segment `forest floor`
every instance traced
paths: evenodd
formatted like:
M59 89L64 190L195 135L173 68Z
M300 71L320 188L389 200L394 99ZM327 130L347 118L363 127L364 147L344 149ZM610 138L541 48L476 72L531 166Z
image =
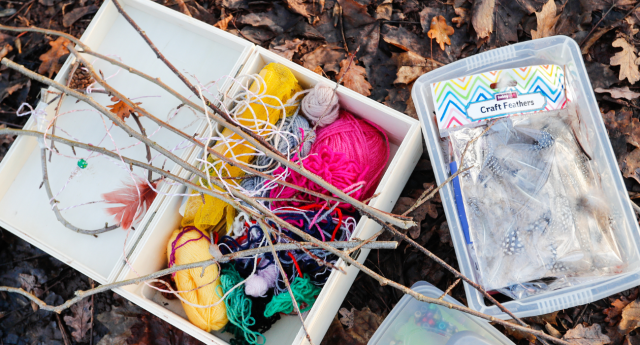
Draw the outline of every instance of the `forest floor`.
M356 52L355 69L343 82L346 86L417 119L410 93L414 81L422 74L460 59L513 43L554 35L565 35L574 39L579 45L631 199L640 197L640 163L639 86L634 86L640 78L637 53L640 13L638 0L570 0L558 1L450 0L327 0L323 1L181 0L160 0L161 4L249 40L334 80L350 53ZM92 308L92 328L83 336L73 335L78 309L68 309L60 315L39 310L21 296L0 292L0 344L199 344L196 340L111 292L100 293L82 306ZM578 344L640 344L638 288L634 288L601 300L526 320L535 328ZM51 305L73 297L74 291L87 289L96 284L90 279L8 232L0 228L0 285L29 288ZM402 296L398 290L379 284L367 275L359 274L321 344L365 344ZM87 0L0 0L0 23L15 26L37 26L64 31L80 37L102 2ZM454 275L404 242L397 250L371 250L365 264L385 277L407 286L424 280L444 290L455 281ZM457 261L441 202L437 197L411 212L420 225L407 231L411 237L455 268ZM63 63L67 55L50 53L52 38L38 33L0 33L0 54L32 70L38 70L44 62L55 67ZM0 126L21 128L29 118L16 116L16 111L24 101L35 106L42 86L2 66L0 70ZM402 213L412 205L425 189L436 184L426 148L401 195L393 213ZM539 343L533 336L500 327L496 327L518 344ZM15 138L0 135L0 161ZM463 287L460 283L449 294L458 301L466 303Z

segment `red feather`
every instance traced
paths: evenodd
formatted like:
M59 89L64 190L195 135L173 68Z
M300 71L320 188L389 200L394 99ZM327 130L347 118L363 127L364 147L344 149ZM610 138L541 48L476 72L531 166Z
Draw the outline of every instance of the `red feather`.
M137 180L137 186L131 183L125 183L125 187L116 190L102 195L107 203L114 204L122 204L122 206L107 208L106 212L111 215L115 216L116 220L119 220L121 226L124 230L128 230L131 226L133 222L141 218L154 200L157 194L149 185L145 180ZM157 182L152 183L154 190L157 186Z

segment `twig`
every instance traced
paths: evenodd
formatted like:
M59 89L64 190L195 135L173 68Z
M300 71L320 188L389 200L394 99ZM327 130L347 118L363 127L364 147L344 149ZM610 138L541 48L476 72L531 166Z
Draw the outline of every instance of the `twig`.
M94 317L94 312L95 314L94 305L95 307L94 300L95 295L92 295L91 298L91 311L90 330L90 345L93 345L93 335ZM95 283L91 278L90 280L92 289L95 288Z
M314 344L309 334L303 318L298 304L296 300L290 285L288 277L279 259L274 246L269 229L272 227L266 225L263 219L258 219L258 221L261 225L269 244L275 262L280 272L284 279L283 280L287 288L289 294L292 301L293 308L296 313L299 317L304 331L307 339L311 345Z
M385 232L385 229L383 229L378 232L362 242L361 244L355 247L348 250L347 249L347 254L350 254L358 250L363 246L368 243L375 240L376 238Z
M459 170L448 178L440 185L435 188L425 197L419 200L417 200L415 204L407 211L402 214L404 216L419 207L425 202L431 199L435 194L436 193L447 184L450 182L460 174L469 170L475 166L471 166L464 169Z
M344 32L343 17L343 11L342 6L338 3L337 2L336 6L339 6L339 10L340 16L339 21L340 19L340 27L344 45L345 51L346 49L347 54L349 54L349 50L346 38Z
M42 167L43 183L46 192L55 215L59 222L69 229L78 233L90 235L97 237L96 235L116 229L121 225L117 224L109 226L106 225L106 223L104 228L93 230L87 230L79 228L75 226L66 220L62 215L57 205L58 201L54 199L54 196L51 190L48 175L47 166L46 148L41 149L41 159Z
M35 2L35 0L32 0L26 3L17 10L14 14L7 18L4 22L7 23L17 16L22 10L28 6L29 6Z
M601 18L592 28L589 32L583 39L580 43L579 46L582 47L582 45L586 42L589 37L593 32L600 24L603 20L615 7L615 2L613 2L613 3L609 9Z
M437 299L442 300L446 295L450 293L450 292L461 280L461 278L459 278L450 285L442 295Z
M405 215L405 216L410 213L422 204L418 204L421 200L426 199L425 201L431 198L426 195L433 190L434 186L429 187L431 188L426 189L416 201L416 203L401 215ZM430 196L433 197L434 194Z
M56 314L57 319L60 331L62 335L65 345L71 345L71 341L69 339L65 329L64 328L59 314Z
M52 125L52 130L50 134L55 135L57 120L62 103L64 99L65 94L61 94L58 103L55 110L54 119ZM77 62L73 64L67 77L66 86L69 87L74 75L77 68L80 64ZM55 142L51 140L50 146L52 150L55 149L57 153L59 151L55 147ZM49 162L51 162L53 151L51 151L49 155Z
M132 116L138 126L142 135L146 137L148 137L145 129L140 121L138 117L135 113L131 113L131 118ZM151 151L149 145L145 144L146 151L147 155L146 157L147 161L151 164L151 158L152 160ZM151 182L153 178L152 177L152 171L148 171L148 181Z

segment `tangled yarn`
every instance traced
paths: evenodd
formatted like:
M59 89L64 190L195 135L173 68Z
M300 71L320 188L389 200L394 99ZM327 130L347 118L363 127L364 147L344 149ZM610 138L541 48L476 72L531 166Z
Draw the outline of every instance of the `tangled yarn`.
M371 196L375 190L383 174L389 158L389 142L385 132L376 125L364 119L357 118L345 110L341 110L338 120L326 127L317 129L317 133L316 141L312 147L310 154L317 153L325 146L329 147L335 152L341 152L345 154L348 160L352 160L362 167L367 170L362 180L366 182L364 189L363 197L367 198Z
M316 123L320 127L324 127L334 122L338 117L339 112L338 97L333 88L325 83L318 83L305 97L302 101L301 108L305 116L315 125Z
M317 144L312 147L312 152L317 153L314 155L309 155L304 161L304 167L308 170L334 186L346 192L355 188L359 183L366 184L366 178L369 167L364 167L356 161L349 159L345 153L335 151L330 147L325 145L317 146ZM279 185L270 191L270 198L295 198L317 202L320 200L318 197L307 194L301 194L295 189ZM328 195L330 193L324 188L295 171L291 171L286 181L305 188ZM282 201L277 201L272 203L272 208L276 208L290 206L298 206L302 204L298 202ZM364 188L360 188L350 195L359 200L364 200ZM341 203L337 206L351 211L353 207L346 203ZM281 173L285 170L281 167L274 172L275 175Z
M306 273L303 278L297 277L291 285L291 289L301 312L305 312L310 310L321 290L322 289L312 284L308 275ZM277 313L291 314L293 311L293 303L288 292L284 292L274 296L272 300L267 304L264 315L269 317Z
M255 325L255 319L251 316L252 302L245 294L242 289L237 288L230 292L225 301L227 306L227 315L229 322L235 326L225 330L231 331L235 337L240 339L244 338L249 344L266 344L266 338L260 333L252 331L249 327ZM224 293L229 292L232 288L244 279L238 273L232 265L225 265L222 270L221 283ZM259 338L262 338L262 342L259 342Z
M222 293L217 265L210 265L203 272L201 268L195 268L176 272L173 278L179 291L187 291L179 293L182 297L193 304L204 306L213 304L219 301ZM167 248L169 267L213 259L209 251L210 242L208 237L195 227L187 227L174 231L168 243ZM208 332L222 329L228 322L225 303L220 303L216 306L207 308L196 308L183 302L182 305L190 321L198 327Z
M245 283L245 291L246 295L254 297L264 297L269 289L274 287L278 278L279 273L276 264L273 263L260 270L253 275L249 277Z
M296 149L304 139L304 142L300 148L300 153L303 157L307 155L311 149L312 145L315 140L315 134L309 124L308 120L301 116L292 116L285 119L283 130L292 134L286 136L287 140L280 140L277 147L278 151L285 155L289 154L291 150ZM250 178L244 179L241 183L241 187L250 192L259 190L264 185L265 179L259 176L255 176ZM271 167L273 160L265 155L260 155L255 160L254 165L262 167ZM269 168L257 168L256 170L265 171ZM264 192L259 195L254 196L261 197L268 193ZM276 126L280 125L279 121Z

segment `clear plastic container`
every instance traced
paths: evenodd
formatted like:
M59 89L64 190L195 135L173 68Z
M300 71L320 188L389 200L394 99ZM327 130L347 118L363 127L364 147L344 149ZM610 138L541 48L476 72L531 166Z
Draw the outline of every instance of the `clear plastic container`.
M454 310L441 306L419 301L406 294L393 309L369 341L368 345L422 345L427 344L450 345L513 345L511 341L486 321L459 311ZM412 286L412 290L428 297L439 298L443 292L427 282L421 281ZM448 295L443 298L444 301L458 305L463 305Z
M565 67L567 98L576 104L581 122L581 133L586 139L587 144L585 149L599 167L598 175L604 187L607 201L613 211L613 218L619 225L615 236L620 246L621 254L628 267L626 273L587 280L581 283L502 304L519 317L533 316L592 302L640 284L640 231L614 154L582 59L579 46L570 38L563 36L555 36L521 43L497 49L455 62L421 76L416 82L412 91L412 97L423 128L423 132L438 185L444 182L450 174L448 159L442 149L440 136L434 117L434 108L430 90L431 83L490 71L536 65L555 64ZM448 184L440 191L461 273L477 282L475 268L467 250L461 227L452 184ZM495 306L487 304L483 296L472 287L465 283L465 290L470 308L499 318L508 319L508 315Z

